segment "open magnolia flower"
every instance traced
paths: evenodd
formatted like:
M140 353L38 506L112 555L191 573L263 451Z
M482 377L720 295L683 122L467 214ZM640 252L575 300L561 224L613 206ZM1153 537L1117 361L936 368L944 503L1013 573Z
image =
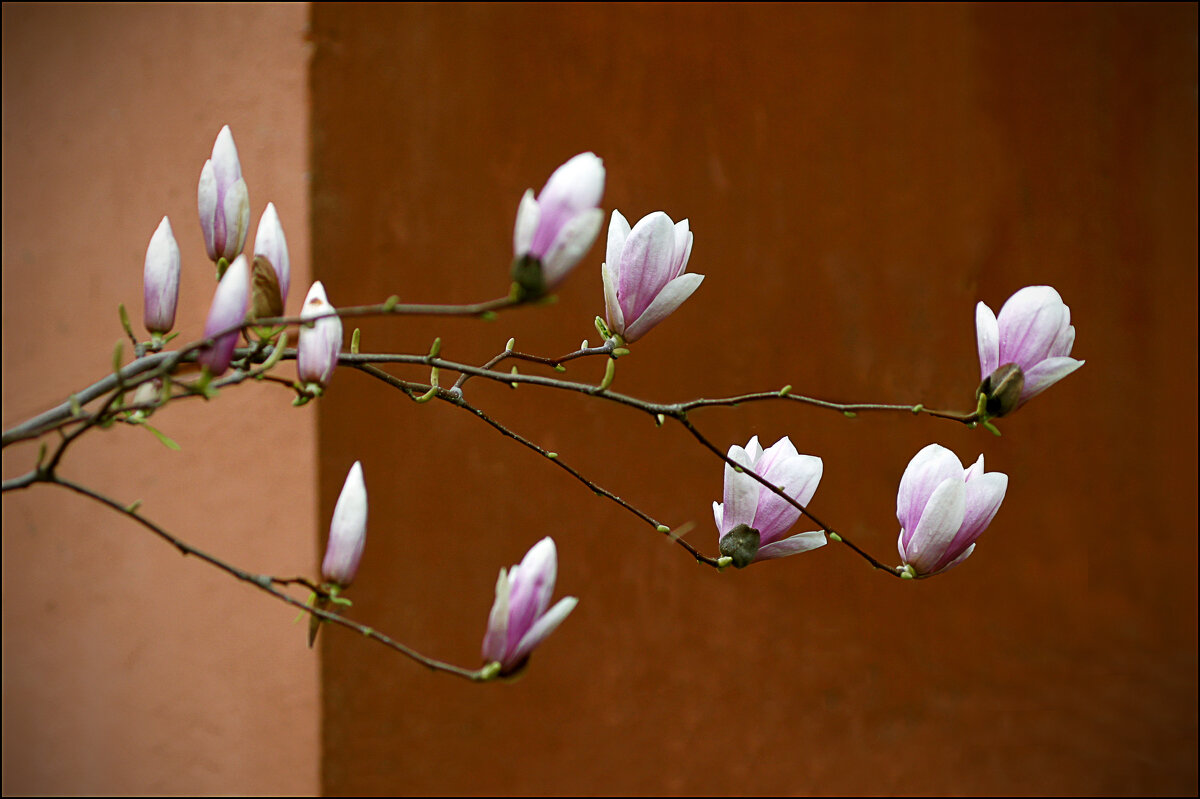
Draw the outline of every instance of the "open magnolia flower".
M604 212L598 207L604 191L605 171L602 160L590 151L573 157L553 173L535 200L532 189L526 192L520 203L514 228L514 277L530 294L537 295L558 285L591 247L602 225Z
M978 391L988 397L987 411L993 416L1001 416L1015 409L1082 366L1085 362L1069 357L1075 338L1075 329L1070 323L1070 310L1056 290L1048 286L1029 286L1021 289L1009 298L997 317L985 303L979 301L976 312L977 340L982 382Z
M164 334L169 332L174 324L178 299L181 268L181 254L168 219L165 215L149 242L144 263L144 323L147 330L153 334Z
M336 366L343 341L343 323L337 315L324 315L334 310L328 301L322 283L318 280L311 287L301 311L302 318L308 319L318 317L308 326L301 326L297 351L297 372L300 383L326 387Z
M782 537L799 519L802 512L744 472L740 473L726 463L724 475L724 503L713 502L714 517L720 536L721 555L731 557L735 566L741 568L752 562L788 556L823 546L827 543L824 531L805 532L786 538ZM800 454L786 436L764 451L755 435L744 448L732 445L727 456L744 468L752 470L800 504L807 505L815 493L823 472L823 461L818 457Z
M578 601L576 597L566 597L550 608L549 603L555 587L557 568L556 548L553 540L548 536L533 546L520 563L508 570L501 569L496 586L496 596L490 615L482 649L484 663L500 663L499 675L510 675L523 668L531 652L572 612Z
M964 470L958 458L950 449L931 443L910 460L900 483L897 499L897 517L902 529L898 541L899 555L911 576L929 576L953 568L970 556L975 547L975 541L997 513L1006 493L1008 476L1000 472L985 473L983 455L969 468Z
M668 215L660 211L647 215L632 228L620 212L614 209L609 226L606 259L602 269L608 328L628 342L635 341L677 309L699 286L705 276L685 273L694 239L686 219L674 224Z

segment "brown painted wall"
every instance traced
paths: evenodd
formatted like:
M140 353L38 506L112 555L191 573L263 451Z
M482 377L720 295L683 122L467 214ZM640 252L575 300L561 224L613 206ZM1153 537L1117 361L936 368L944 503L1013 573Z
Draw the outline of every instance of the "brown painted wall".
M178 327L187 341L200 335L214 286L197 223L196 183L221 124L232 125L249 188L254 226L268 199L276 202L289 240L294 277L290 307L297 310L308 283L306 5L187 5L57 6L5 4L3 12L3 422L6 428L105 374L121 332L116 307L123 301L140 329L142 268L146 244L163 214L169 215L184 258ZM5 794L310 793L319 789L317 665L289 611L176 551L108 511L63 491L42 487L5 495L3 503L3 788ZM228 392L213 404L183 403L155 415L155 423L184 448L170 453L143 431L120 429L86 437L67 455L62 473L126 501L142 498L144 512L194 543L249 569L279 574L311 573L315 566L315 435L312 408L294 411L281 390L255 386ZM5 449L2 472L7 479L30 469L36 446Z
M482 300L504 292L518 196L575 152L595 150L610 170L605 204L635 219L656 208L690 220L696 236L691 268L708 276L699 293L620 362L618 389L652 399L688 398L783 386L832 398L966 406L977 379L973 307L981 299L997 308L1022 285L1053 284L1070 304L1085 368L1003 423L1003 438L924 418L842 417L786 404L697 413L694 420L722 445L785 435L826 462L814 509L879 556L894 561L896 483L910 456L934 439L1012 476L1007 501L968 564L935 580L904 584L868 569L842 546L718 575L545 463L448 405L416 405L346 370L320 408L322 519L328 515L350 461L362 459L373 504L368 554L354 589L355 615L432 655L474 666L497 572L548 533L560 544L559 593L581 596L580 606L515 684L479 686L432 674L338 630L324 641L323 782L328 793L1190 793L1196 786L1196 6L1025 7L333 6L314 9L313 211L315 268L334 302ZM640 414L572 396L472 382L469 398L620 494L674 525L697 522L689 541L715 552L709 504L720 496L721 467L675 428L657 430ZM558 305L506 314L496 323L405 320L363 323L365 351L424 351L435 334L449 357L480 363L513 335L526 350L554 354L575 347L602 308L597 246L562 290ZM584 364L566 376L597 380L597 364Z

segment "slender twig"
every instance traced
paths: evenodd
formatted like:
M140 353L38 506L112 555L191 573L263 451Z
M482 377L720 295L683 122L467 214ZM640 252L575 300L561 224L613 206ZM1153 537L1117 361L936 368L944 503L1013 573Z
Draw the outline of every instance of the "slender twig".
M343 318L388 316L434 316L491 318L496 312L529 303L528 299L518 298L514 293L504 297L482 302L458 305L446 304L406 304L390 301L371 305L342 307L308 317L276 317L254 320L253 324L263 326L295 325L304 324L329 316L337 316Z
M434 394L436 398L469 412L501 433L550 461L580 482L593 492L614 502L659 532L669 537L689 552L698 562L717 567L717 559L703 555L696 548L673 532L671 528L612 492L586 477L576 469L564 462L558 454L547 450L507 427L464 399L459 392L449 389L440 389ZM427 393L431 387L402 380L377 367L367 364L357 366L360 371L401 390L414 399Z
M384 363L418 364L458 372L460 376L455 384L459 389L471 377L477 376L505 383L522 383L601 396L612 401L638 408L652 415L671 415L702 407L732 406L747 402L784 399L846 414L875 411L905 412L929 415L973 426L978 420L978 413L941 411L926 408L923 404L839 403L792 393L789 387L779 391L749 393L727 398L699 399L673 403L653 403L608 390L598 391L595 386L539 376L496 372L491 368L507 358L516 358L556 367L577 358L600 354L612 354L615 345L610 341L598 347L581 349L556 359L506 350L481 367L458 363L429 355L340 353L338 361L343 364ZM142 383L174 372L179 363L196 361L196 353L222 335L243 329L247 325L240 325L174 351L145 354L51 409L11 428L3 433L1 446L36 437L72 419L74 410L119 387L135 388ZM494 309L519 305L519 301L506 298L467 306L402 306L388 303L332 310L327 316L363 316L393 313L399 308L407 313L481 315ZM235 358L250 361L266 360L265 347L260 343L256 348L235 350ZM297 316L254 321L257 326L310 323ZM296 350L292 348L282 352L282 359L295 360Z
M748 402L779 400L788 400L846 414L870 411L902 412L917 415L924 414L969 425L977 421L977 414L931 410L920 404L838 403L783 391L758 392L717 399L699 399L670 403L657 403L609 390L599 390L595 384L568 381L538 375L514 374L456 362L429 355L340 353L339 363L350 365L392 363L421 365L489 379L503 383L521 383L596 396L635 408L653 416L674 416L701 407L731 407Z
M724 461L737 466L696 428L687 415L689 410L705 407L732 406L747 402L787 399L846 413L862 411L883 411L923 413L968 424L974 423L975 414L961 414L928 410L921 405L890 405L871 403L835 403L794 394L789 390L751 393L716 399L699 399L675 403L655 403L608 390L603 386L539 376L497 372L490 368L513 353L507 349L482 368L447 360L430 353L425 355L341 353L339 362L357 368L402 390L415 399L436 397L469 411L502 433L554 462L599 495L606 496L660 531L669 528L595 483L542 448L499 423L463 398L461 387L465 377L476 376L511 384L524 383L596 396L635 408L660 419L669 417L682 423L690 434ZM144 357L159 364L154 370L134 369L137 362L126 367L136 379L126 377L123 371L109 377L115 385L115 389L108 383L111 393L101 410L86 417L75 416L69 404L66 423L78 421L83 425L65 437L51 459L47 471L53 472L68 445L84 432L104 420L116 398L137 384L153 378L159 371L174 368L181 358L163 357L167 352ZM377 363L416 364L459 372L463 377L450 390L424 386L422 395L414 393L420 384L399 379L378 368ZM895 574L895 570L879 561L824 523L781 490L750 470L745 470L755 479L784 499L877 568ZM264 375L238 370L213 384L223 386ZM38 435L26 424L4 434L6 439ZM603 347L582 349L566 357L611 353L609 341ZM261 346L237 353L248 363L255 358L268 357ZM698 561L716 565L716 560L702 555L681 538L676 538ZM296 358L296 350L283 350L282 358ZM529 356L525 359L556 365L552 360Z
M670 536L669 528L592 481L544 449L498 422L464 399L461 387L473 376L514 385L522 383L591 395L641 410L662 422L667 416L682 423L690 434L724 461L737 466L696 428L686 414L693 409L784 399L850 415L868 411L906 412L927 415L973 425L978 421L978 413L935 411L918 404L838 403L793 393L790 386L778 391L748 393L724 398L703 398L673 403L655 403L609 390L612 362L604 381L596 385L540 376L498 372L492 368L509 358L560 368L563 362L592 355L615 356L616 343L613 339L596 348L583 347L556 359L515 351L511 339L506 349L479 367L439 358L437 345L427 355L341 353L338 361L386 381L421 402L435 397L471 412L498 431L551 460L596 493L610 499ZM106 423L128 410L113 410L113 406L128 391L145 382L171 374L181 362L194 360L198 352L223 334L246 328L242 324L171 353L140 354L133 362L69 398L68 401L3 433L4 446L74 423L81 425L63 437L47 465L39 467L38 474L52 475L69 445L90 428ZM345 317L403 313L410 314L480 316L521 303L516 292L507 298L464 306L401 306L394 298L382 304L331 310L327 315ZM212 383L213 388L232 385L253 377L289 386L288 381L264 373L275 361L297 357L296 349L269 350L268 340L260 340L251 347L237 350L235 356L245 367ZM460 373L452 389L440 389L434 384L415 394L417 384L396 378L374 365L382 363L413 364ZM750 469L745 471L880 570L896 573L816 518L810 511ZM309 323L313 320L285 317L254 321L259 327ZM674 538L699 561L717 566L717 560L702 555L679 537ZM83 415L80 406L108 393L100 410ZM251 364L265 362L261 369L253 370ZM5 482L5 491L17 485Z
M121 383L132 385L131 381L136 377L152 370L156 370L165 363L169 363L172 368L181 360L178 352L165 352L144 355L122 368L119 375L110 374L89 386L73 394L71 398L48 410L23 422L4 432L2 438L3 446L38 436L52 429L54 425L73 416L73 406L80 407L113 390Z
M123 505L108 496L43 469L5 483L6 491L10 483L22 482L21 488L40 482L59 486L89 498L130 518L176 548L182 555L194 557L270 595L278 600L329 623L345 627L396 651L432 670L448 673L473 681L485 680L485 669L469 670L428 657L380 632L336 614L298 600L275 587L281 585L300 584L320 595L327 594L326 590L306 578L282 578L250 573L188 543L139 513L131 506Z
M38 470L46 474L52 474L60 462L68 447L91 428L101 423L107 413L117 400L124 395L125 390L118 373L115 377L117 381L117 388L110 393L100 410L95 413L92 418L87 420L77 429L69 433L64 433L61 441L47 464Z
M217 331L207 338L193 342L176 351L145 354L143 346L135 343L136 359L121 369L76 394L70 399L4 432L0 441L2 447L38 436L52 429L72 415L72 408L88 403L114 388L125 384L135 387L129 380L152 369L154 373L150 378L171 373L180 362L195 360L195 353L214 344L215 340L225 335L258 326L307 325L325 316L358 317L400 315L425 316L458 316L490 319L499 311L529 303L514 291L505 297L477 303L461 305L445 305L401 304L394 298L379 304L345 307L309 317L282 317L254 320ZM245 350L238 350L234 357L245 357Z
M180 364L196 362L195 347L189 351L185 350L147 354L125 366L117 373L111 374L76 393L68 400L3 432L3 446L37 437L66 425L81 423L89 426L95 422L103 422L115 398L148 382L171 375ZM260 371L235 369L229 374L212 382L211 387L218 388L234 385L251 378L275 382L291 387L294 382ZM269 352L263 347L235 349L234 361L269 361ZM81 413L81 407L106 394L111 394L100 411ZM172 401L189 396L206 396L190 388L186 382L175 381L186 390L171 396ZM119 411L158 408L162 403L123 406ZM294 360L297 353L295 349L285 349L280 359Z
M699 399L673 404L673 408L680 411L687 411L704 407L733 407L743 403L781 399L788 400L846 414L875 411L906 412L916 415L923 414L967 424L977 422L977 416L974 411L968 412L941 411L927 408L922 404L915 405L872 403L840 403L792 393L789 391L757 392L719 399Z
M557 358L551 358L523 352L507 348L484 364L482 368L490 370L506 359L513 359L537 363L551 367L561 371L565 371L564 363L578 358L596 355L611 355L615 347L615 342L610 341L601 346L580 349ZM461 390L463 386L473 375L463 372L452 387Z

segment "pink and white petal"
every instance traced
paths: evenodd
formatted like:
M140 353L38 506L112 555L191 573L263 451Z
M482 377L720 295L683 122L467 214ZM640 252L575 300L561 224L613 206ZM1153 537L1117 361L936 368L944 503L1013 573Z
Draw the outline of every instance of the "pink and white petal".
M534 196L532 188L523 195L518 208L514 230L514 257L520 257L530 253L534 236L537 230L540 219L540 208Z
M1025 371L1046 357L1052 344L1069 317L1059 295L1053 288L1046 286L1034 286L1021 289L1006 301L997 318L1000 335L1000 363L1016 363Z
M611 216L607 234L606 255L606 261L614 271L619 269L621 260L621 254L631 229L627 220L620 212L614 209Z
M959 555L946 565L925 576L932 576L936 574L941 574L957 566L966 560L973 552L975 548L976 544L972 544Z
M503 661L507 644L508 611L509 607L509 582L506 570L501 568L495 589L496 597L489 616L488 625L482 647L482 656L485 662Z
M962 525L966 503L966 485L959 479L948 479L938 486L931 496L920 521L907 544L904 561L921 574L926 574L934 570Z
M992 521L1004 499L1009 481L1008 475L998 472L990 472L966 483L966 505L961 533L972 542ZM966 544L956 547L961 549Z
M237 256L243 249L248 229L250 211L247 185L244 180L239 179L230 186L224 198L224 210L225 254L229 260Z
M611 331L625 337L627 341L625 323L623 312L617 299L616 280L608 261L602 265L602 278L606 310L606 320Z
M539 616L544 613L554 589L557 561L553 540L547 537L535 544L524 557L520 565L510 572L510 583L508 644L512 647L529 630Z
M242 177L237 149L229 126L225 125L219 132L212 151L212 161L214 165L215 176L219 185L227 185L234 182Z
M235 258L218 285L204 329L204 336L211 337L244 321L249 304L249 271L248 262L244 255L240 255ZM236 330L224 337L236 341L238 334Z
M964 471L964 481L968 482L974 478L978 477L984 474L984 457L982 453L976 461Z
M906 468L899 485L897 497L897 517L901 527L907 530L915 530L932 494L944 481L952 479L962 483L964 472L961 462L951 450L936 444L930 444L915 455Z
M203 166L198 186L198 200L199 214L206 245L210 256L215 260L215 254L213 238L218 198L218 193L215 170L210 159Z
M1038 317L1042 310L1056 306L1064 306L1061 297L1056 290L1049 286L1027 286L1012 294L1002 307L997 320L1010 324L1024 326Z
M822 531L812 531L798 534L760 547L755 558L755 562L784 557L808 551L824 546L827 542L826 534Z
M670 219L664 212L653 212L635 224L626 240L618 270L618 296L631 327L646 310L671 279L674 238L673 227Z
M758 510L751 526L760 532L760 546L774 542L790 530L800 518L801 512L785 500L764 487L761 491Z
M674 260L672 272L673 279L686 272L686 266L690 256L694 235L690 232L688 219L684 219L674 225Z
M727 463L724 469L724 522L728 531L741 524L751 525L756 511L761 485L744 473L740 473ZM751 468L751 457L743 447L735 445L728 450L727 457L745 468ZM756 440L752 439L751 444L755 444Z
M745 447L745 451L750 459L749 463L751 467L756 467L763 456L764 452L757 435L753 435Z
M787 493L802 504L806 503L813 497L823 473L823 462L821 457L799 454L789 441L781 441L776 447L786 442L786 446L779 450L782 454L779 459L771 461L772 451L768 450L757 465L757 469L765 478L774 483L786 487Z
M788 436L784 436L773 445L764 450L762 456L755 464L757 470L765 476L770 474L777 464L797 456L798 452Z
M1026 372L1024 386L1019 404L1023 404L1055 383L1061 380L1082 366L1086 362L1068 357L1057 357L1044 360Z
M668 283L640 316L627 328L628 333L625 337L627 341L634 341L641 337L653 327L672 313L694 293L704 279L704 275L684 274Z
M777 464L763 475L765 479L783 489L786 494L801 505L807 505L811 500L819 484L823 471L823 463L819 457L804 455L796 455ZM752 526L760 532L762 544L771 543L777 540L795 524L801 514L792 504L764 487L761 492L757 511Z
M239 215L236 202L232 202L232 192L227 188L218 198L219 203L214 217L213 238L218 257L224 257L228 260L232 259L228 254L233 237L236 232L236 225Z
M603 195L606 174L602 159L589 151L574 156L555 170L548 180L538 198L543 207L552 206L568 209L572 214L598 205Z
M538 619L521 639L505 664L511 666L518 664L528 655L566 619L578 604L578 597L565 597L557 603Z
M752 526L762 486L746 473L737 473L727 467L723 509L723 522L726 526L726 532L742 524Z
M1008 475L992 471L966 483L966 502L963 523L943 554L934 567L934 571L941 570L944 565L954 560L981 535L996 515L1004 498L1008 483Z
M1065 314L1065 305L1043 307L1031 321L1023 326L1013 326L1005 327L1001 322L1001 348L1005 362L1017 363L1023 370L1027 370L1048 357L1057 338L1064 327L1062 320Z
M723 536L725 532L729 532L723 526L723 504L714 500L713 505L714 518L715 524L719 532L719 537Z
M976 310L977 344L981 370L981 380L987 377L999 367L999 330L997 320L991 308L982 302L978 302Z
M543 259L543 276L547 290L552 289L565 278L569 272L592 246L604 220L602 210L595 208L580 213L564 225Z
M1047 357L1062 357L1070 355L1075 339L1075 328L1071 325L1066 325L1059 332L1047 353Z
M535 577L532 581L537 616L544 613L549 604L557 578L557 552L554 540L548 536L538 541L526 554L520 565L521 574L526 578Z

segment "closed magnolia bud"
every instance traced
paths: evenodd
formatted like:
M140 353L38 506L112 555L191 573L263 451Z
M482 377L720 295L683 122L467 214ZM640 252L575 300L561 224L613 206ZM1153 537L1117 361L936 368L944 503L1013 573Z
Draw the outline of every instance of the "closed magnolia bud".
M269 202L258 224L254 248L254 255L265 257L273 268L276 275L281 309L285 306L290 283L290 259L286 239L274 204ZM275 315L282 315L282 311Z
M202 348L197 356L197 360L206 367L213 376L219 376L228 369L237 341L241 325L244 324L249 304L249 268L245 255L239 255L225 273L217 287L206 323L204 334L206 338L216 337L213 345Z
M591 152L578 154L556 170L535 200L532 190L527 191L520 203L514 228L514 258L512 276L528 296L535 297L556 287L591 247L602 225L603 213L598 207L604 191L605 171L601 159Z
M203 167L198 187L198 201L200 222L208 256L215 262L222 258L229 262L241 252L247 235L250 211L247 185L242 177L240 163L230 128L226 125L221 130L213 147L212 156Z
M297 369L300 382L315 384L323 388L327 385L337 364L342 344L343 330L341 319L334 314L313 320L311 326L301 325L297 356ZM334 310L327 300L323 286L319 281L313 284L307 296L300 317L307 319L326 314Z
M170 331L174 324L178 298L181 267L181 255L168 218L164 216L149 243L144 264L144 325L151 334L164 334Z
M350 469L335 507L331 523L328 544L322 567L322 579L343 588L348 587L353 581L360 563L364 546L368 514L367 496L361 463L356 461Z

